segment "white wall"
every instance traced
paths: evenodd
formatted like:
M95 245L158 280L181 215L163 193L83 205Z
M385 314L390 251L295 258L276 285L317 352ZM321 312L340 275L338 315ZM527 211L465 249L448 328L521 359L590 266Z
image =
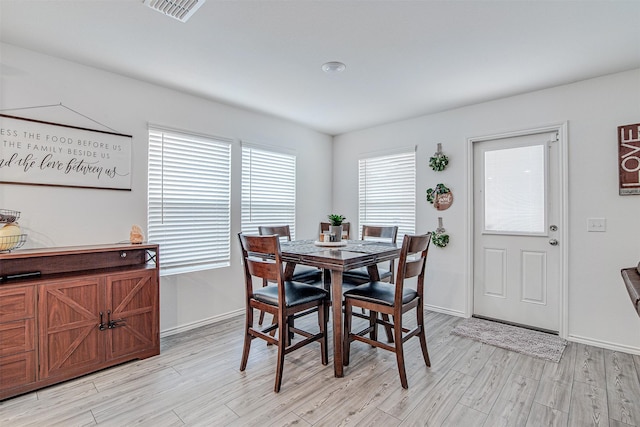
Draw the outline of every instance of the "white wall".
M133 179L131 192L124 191L0 184L0 208L18 210L22 213L20 223L29 237L24 248L112 243L128 240L131 224L139 224L146 230L147 140L147 123L235 139L232 152L232 267L184 275L161 278L161 332L170 333L221 317L244 307L244 290L236 235L240 230L240 176L241 156L239 140L282 147L295 151L297 155L297 237L315 237L319 221L330 212L331 194L331 171L325 167L331 162L332 142L331 137L282 120L213 102L135 80L8 45L0 43L0 110L12 108L62 104L121 133L133 136L132 163ZM53 107L3 112L12 115L102 130L106 129L62 107Z
M61 103L122 133L133 135L133 183L131 192L0 184L0 208L21 210L21 224L29 235L28 247L61 246L126 241L131 224L146 225L146 193L147 123L151 123L234 139L233 156L232 234L239 232L240 139L294 149L298 157L297 237L314 237L318 222L329 212L342 212L357 228L357 159L360 154L396 147L418 145L418 178L417 231L434 230L438 214L453 239L447 248L430 251L428 301L432 307L451 314L465 315L467 295L467 157L466 146L468 138L569 121L569 268L568 339L640 353L640 321L632 309L620 277L619 268L635 265L640 259L640 196L617 196L616 128L620 125L640 122L640 70L636 70L342 135L333 139L333 151L330 137L275 118L238 109L1 43L0 109ZM171 332L216 319L243 307L237 242L232 238L232 267L161 279L161 330ZM60 107L5 112L14 115L99 129L98 125ZM438 213L425 201L424 190L437 182L448 183L456 197L451 209ZM426 164L440 141L451 160L449 168L436 175ZM586 233L586 218L606 217L607 233ZM333 173L325 167L333 160Z
M567 121L569 161L568 184L569 241L561 244L569 244L568 271L568 339L640 354L640 320L633 309L620 275L620 268L636 265L640 259L640 196L618 196L617 126L640 122L640 69L500 100L380 126L334 137L334 183L333 208L353 220L358 216L357 193L358 186L357 161L360 154L395 147L418 145L417 232L425 232L436 229L438 216L444 217L444 225L451 237L451 243L444 249L434 248L429 253L427 303L438 311L467 316L468 215L470 211L467 201L467 142L469 138L533 128ZM426 201L425 190L439 182L448 184L455 196L453 205L446 211L438 212ZM444 152L450 157L450 165L444 172L434 173L428 166L428 159L435 152L437 143L442 143ZM605 233L586 232L587 218L607 218L607 229Z

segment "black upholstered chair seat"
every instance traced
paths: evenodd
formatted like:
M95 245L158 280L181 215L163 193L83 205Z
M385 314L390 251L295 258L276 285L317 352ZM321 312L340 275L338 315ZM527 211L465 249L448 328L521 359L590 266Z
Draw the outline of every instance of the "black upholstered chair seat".
M322 270L315 267L297 264L294 271L292 280L294 281L306 283L311 283L323 280L322 279Z
M357 284L351 283L344 281L343 280L342 287L342 291L343 295L347 292L357 287L359 285Z
M325 290L319 287L297 282L289 281L284 281L285 293L285 303L287 307L292 307L298 305L328 298L329 293ZM277 285L270 285L260 288L254 291L253 295L254 299L274 306L278 306L278 289Z
M393 283L379 282L371 282L363 285L357 286L352 289L345 292L344 296L360 300L383 304L389 306L393 306L396 287ZM410 288L403 288L403 299L402 303L405 304L415 299L418 295L416 291Z
M366 282L370 281L370 277L368 271L366 267L363 267L355 269L346 271L343 275L343 280L345 281ZM384 281L392 276L392 272L389 270L383 270L379 269L379 276L380 280Z

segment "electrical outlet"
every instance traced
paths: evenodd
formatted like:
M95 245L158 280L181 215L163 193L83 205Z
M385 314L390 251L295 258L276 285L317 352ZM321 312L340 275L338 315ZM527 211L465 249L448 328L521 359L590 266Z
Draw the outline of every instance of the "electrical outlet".
M589 218L588 221L588 232L605 232L606 230L606 219L604 218Z

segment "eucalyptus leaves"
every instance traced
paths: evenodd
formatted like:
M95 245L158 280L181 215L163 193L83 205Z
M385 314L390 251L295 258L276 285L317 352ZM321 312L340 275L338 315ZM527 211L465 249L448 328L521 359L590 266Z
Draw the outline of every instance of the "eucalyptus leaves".
M434 245L438 247L443 248L447 246L449 242L449 235L444 232L441 232L436 231L432 232L432 237L431 239Z
M435 201L438 194L445 194L450 193L450 189L443 184L441 183L440 183L435 186L435 188L430 188L426 190L426 198L429 203L434 204Z
M435 171L443 171L446 167L448 165L449 161L448 157L445 154L441 153L435 153L434 156L430 157L429 162L429 166Z

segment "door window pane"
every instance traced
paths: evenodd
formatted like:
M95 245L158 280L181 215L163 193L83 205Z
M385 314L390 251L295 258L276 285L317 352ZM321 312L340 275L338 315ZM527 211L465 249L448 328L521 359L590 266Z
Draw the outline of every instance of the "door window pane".
M484 201L485 232L503 232L523 234L537 234L544 233L546 229L545 224L545 145L530 146L489 151L485 152Z

